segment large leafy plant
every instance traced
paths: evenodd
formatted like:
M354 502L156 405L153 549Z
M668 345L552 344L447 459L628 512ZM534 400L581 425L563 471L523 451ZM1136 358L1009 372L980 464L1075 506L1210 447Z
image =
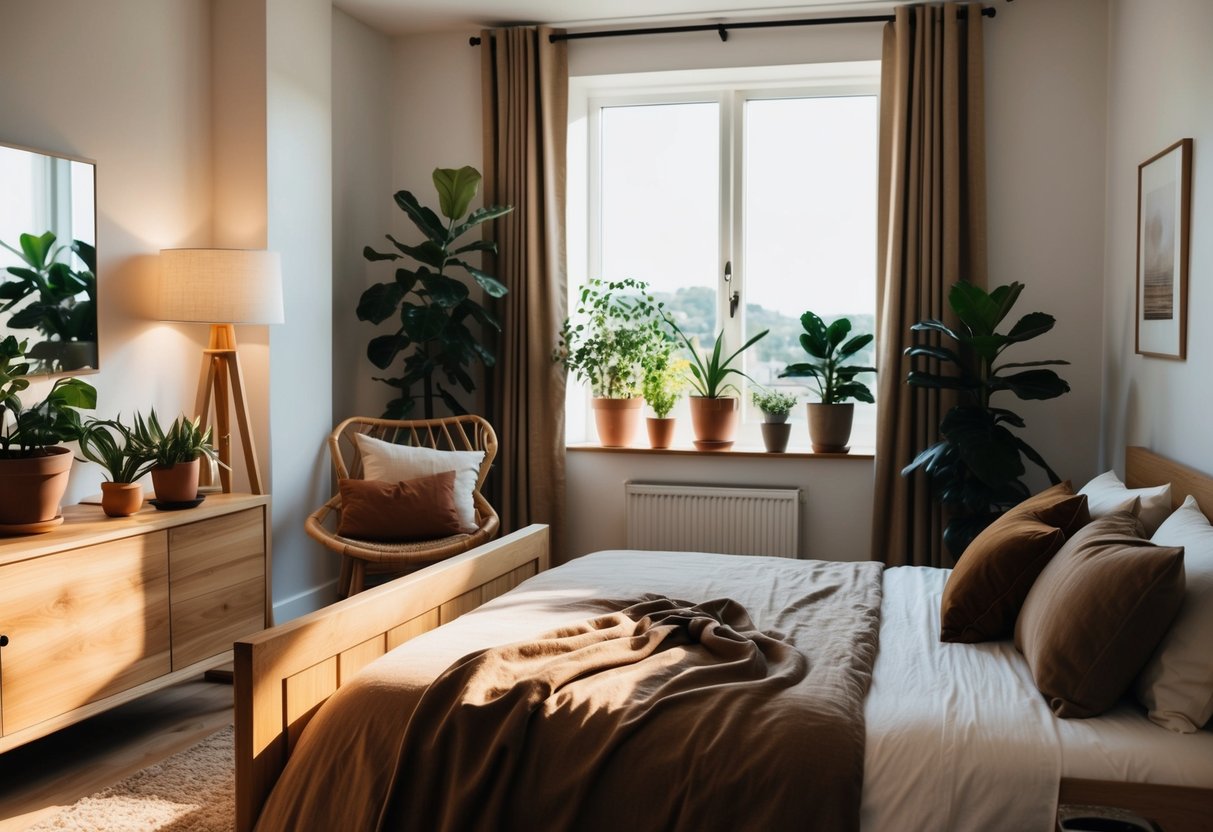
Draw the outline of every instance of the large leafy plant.
M48 447L77 438L80 428L80 420L75 408L90 409L96 407L96 389L79 379L62 378L55 381L47 395L41 402L29 407L24 407L18 395L29 387L30 363L25 360L27 341L19 341L11 335L0 341L0 458L26 458L45 454Z
M952 287L947 299L960 324L954 329L937 320L923 320L912 327L913 332L942 337L918 341L904 352L913 359L925 360L935 370L910 370L906 381L917 388L958 390L962 400L945 414L939 428L940 440L923 451L902 472L903 476L921 468L930 478L939 500L951 514L943 538L953 557L959 557L972 539L1007 509L1031 494L1022 479L1026 472L1024 457L1040 467L1054 484L1061 480L1040 454L1011 429L1026 426L1016 412L990 404L994 394L1009 393L1022 400L1052 399L1069 391L1069 385L1048 366L1069 364L1062 360L1007 362L1000 360L1006 349L1049 332L1056 322L1052 316L1037 311L1023 316L1004 334L997 331L1025 287L1018 282L998 287L989 293L965 281ZM955 347L943 345L940 340L955 342Z
M593 396L608 398L631 398L641 394L646 374L668 360L671 348L661 304L656 302L646 282L629 278L611 282L594 278L582 285L574 314L563 321L553 358L577 378L590 385Z
M440 216L420 203L410 191L397 191L394 200L426 238L414 246L387 235L397 252L378 252L367 245L363 254L369 261L397 261L407 257L417 262L417 266L397 268L394 280L373 285L362 294L357 309L358 319L378 324L397 316L399 325L394 333L375 337L368 343L367 357L377 368L386 370L404 352L402 374L391 378L375 377L399 392L385 407L384 418L401 418L413 410L419 386L425 418L433 418L435 395L454 413L468 412L453 392L435 379L436 375L469 393L476 388L469 370L476 361L492 367L497 357L469 324L500 332L498 319L470 295L469 284L451 275L453 271L465 271L490 297L501 298L508 289L496 278L469 263L464 257L478 252L497 253L496 243L481 239L459 245L459 239L478 226L512 211L512 206L494 206L468 211L482 178L477 169L467 166L457 169L435 169L432 180L439 197Z
M852 399L868 403L874 402L874 397L865 383L856 380L857 374L877 372L874 367L845 363L870 344L875 336L871 334L857 335L848 339L852 326L851 321L843 316L827 326L821 317L808 310L800 318L804 332L800 337L800 344L813 361L788 365L780 377L813 377L822 404L840 404Z
M63 341L97 341L95 248L77 239L69 248L85 266L82 270L74 270L65 254L69 247L56 245L56 235L49 231L39 236L20 234L19 248L0 242L2 246L17 255L25 265L8 267L9 279L0 284L0 313L8 312L31 295L32 300L13 313L6 323L9 329L37 329L48 339Z
M735 376L753 381L746 373L731 365L740 355L768 334L770 330L762 330L747 341L738 349L725 356L724 331L720 331L710 352L701 351L672 318L667 316L666 320L668 325L683 343L691 357L689 382L697 395L704 398L723 398L738 391L731 377Z

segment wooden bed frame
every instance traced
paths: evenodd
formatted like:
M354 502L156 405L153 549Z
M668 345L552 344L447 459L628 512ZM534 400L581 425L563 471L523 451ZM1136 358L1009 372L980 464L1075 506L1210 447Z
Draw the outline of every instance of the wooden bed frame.
M549 566L549 540L546 526L535 525L235 644L236 800L236 832L251 832L265 800L284 767L300 732L320 705L361 667L404 641L445 623L497 596ZM1192 788L1063 778L1059 785L1059 803L1115 807L1137 813L1158 823L1165 832L1204 831L1213 815L1213 789ZM1213 478L1136 446L1126 450L1126 485L1135 488L1172 482L1173 506L1178 506L1189 493L1196 497L1205 513L1213 516Z

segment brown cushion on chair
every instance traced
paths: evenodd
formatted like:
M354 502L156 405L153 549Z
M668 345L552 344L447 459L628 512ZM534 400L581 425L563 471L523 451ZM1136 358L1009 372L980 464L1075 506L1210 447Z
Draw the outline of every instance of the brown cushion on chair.
M445 472L394 483L374 480L340 479L339 484L342 506L338 534L345 537L386 542L399 542L442 538L460 533L461 526L454 495L456 471Z
M1034 680L1056 714L1062 717L1087 717L1097 715L1114 705L1152 654L1179 609L1185 590L1183 548L1158 546L1143 539L1140 521L1130 513L1123 512L1096 519L1070 539L1040 575L1025 601L1015 628L1015 643L1026 658Z
M1070 482L1064 482L1029 498L1000 517L978 535L966 549L947 581L941 603L941 641L971 643L1008 638L1012 635L1019 610L1034 581L1068 536L1088 522L1085 496L1074 495Z

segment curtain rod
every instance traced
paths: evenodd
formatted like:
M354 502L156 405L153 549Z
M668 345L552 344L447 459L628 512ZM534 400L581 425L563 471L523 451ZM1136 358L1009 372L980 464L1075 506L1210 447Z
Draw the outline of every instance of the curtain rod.
M727 42L729 30L737 30L847 24L870 22L891 22L895 20L894 14L873 16L857 16L768 21L747 21L727 23L605 30L548 35L550 42L657 34L669 34L714 31L722 42ZM981 16L992 18L996 17L996 9L992 7L982 7ZM481 45L481 37L474 36L469 38L469 46Z

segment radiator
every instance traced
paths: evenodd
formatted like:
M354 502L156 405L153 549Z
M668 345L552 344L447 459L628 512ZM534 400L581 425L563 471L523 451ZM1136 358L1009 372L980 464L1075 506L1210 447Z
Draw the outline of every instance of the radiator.
M796 558L799 551L801 490L796 489L702 486L626 482L625 487L627 514L627 546L632 549L694 551Z

